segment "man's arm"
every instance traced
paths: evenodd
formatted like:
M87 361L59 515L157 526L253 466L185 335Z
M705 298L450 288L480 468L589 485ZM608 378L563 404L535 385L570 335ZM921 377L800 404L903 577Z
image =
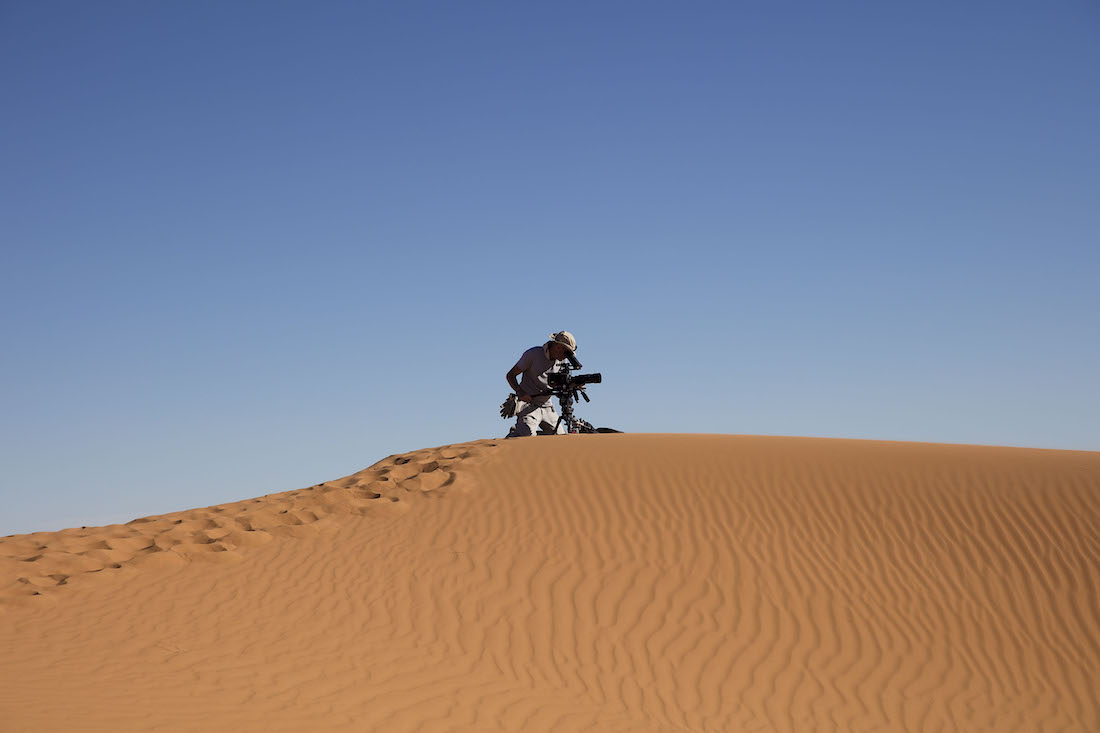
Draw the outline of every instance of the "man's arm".
M522 369L518 363L517 365L507 372L506 377L508 383L513 392L521 399L526 399L522 394L516 377L522 373Z
M506 378L509 385L520 400L525 400L529 399L521 392L520 384L515 378L521 374L530 366L531 358L529 349L523 353L517 362L507 374Z

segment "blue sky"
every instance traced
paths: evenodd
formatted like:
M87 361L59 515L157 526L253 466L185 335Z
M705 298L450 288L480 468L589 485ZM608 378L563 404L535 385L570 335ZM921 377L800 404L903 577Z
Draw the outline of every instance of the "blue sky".
M564 328L576 334L585 368L605 375L580 416L628 431L776 434L1100 449L1100 288L1100 5L1080 2L600 2L516 3L494 2L11 2L0 5L1 378L0 534L106 523L294 488L354 472L392 453L504 434L496 409L508 392L503 376L523 349Z

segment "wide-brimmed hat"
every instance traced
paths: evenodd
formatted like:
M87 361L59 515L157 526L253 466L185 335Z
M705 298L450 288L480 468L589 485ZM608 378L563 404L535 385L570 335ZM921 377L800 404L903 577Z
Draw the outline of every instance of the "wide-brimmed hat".
M571 354L577 350L576 341L572 334L567 331L562 331L560 332L550 334L550 341L547 342L547 346L556 343L561 345L568 349Z

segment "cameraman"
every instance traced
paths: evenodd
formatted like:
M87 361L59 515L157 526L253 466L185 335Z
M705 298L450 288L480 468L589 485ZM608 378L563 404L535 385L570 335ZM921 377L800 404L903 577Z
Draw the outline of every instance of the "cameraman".
M569 357L577 349L574 337L567 330L550 334L550 340L543 345L533 347L525 351L506 376L507 382L517 397L516 422L507 437L524 437L533 435L540 429L547 434L563 434L567 431L564 423L558 426L559 418L550 400L550 388L547 375L560 367L561 362ZM522 375L522 381L518 382L516 378Z

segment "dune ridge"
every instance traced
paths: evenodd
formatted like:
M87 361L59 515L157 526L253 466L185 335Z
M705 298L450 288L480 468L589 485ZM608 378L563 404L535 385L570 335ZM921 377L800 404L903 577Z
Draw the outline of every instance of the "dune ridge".
M236 562L246 548L268 543L275 537L304 537L336 527L335 518L342 515L381 516L407 511L409 495L431 496L444 494L455 486L456 478L497 443L491 440L457 446L445 446L391 456L351 476L301 489L270 494L254 499L135 519L125 524L0 537L0 607L38 598L70 584L102 581L100 573L145 566L166 567L182 565L190 559L218 562Z
M384 499L357 499L368 511L328 511L305 536L280 536L237 552L237 561L210 563L204 552L167 567L123 567L105 580L62 587L8 608L0 638L0 668L0 730L175 731L1076 731L1100 731L1100 453L864 441L691 435L600 435L473 443L477 453L447 467L458 477L445 492L399 494L407 510L372 512ZM389 458L390 476L402 482L400 466L440 463L429 451ZM272 494L272 513L327 493ZM347 485L377 493L369 468Z

